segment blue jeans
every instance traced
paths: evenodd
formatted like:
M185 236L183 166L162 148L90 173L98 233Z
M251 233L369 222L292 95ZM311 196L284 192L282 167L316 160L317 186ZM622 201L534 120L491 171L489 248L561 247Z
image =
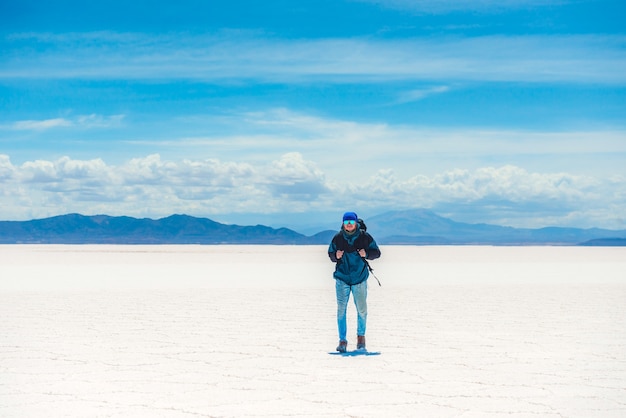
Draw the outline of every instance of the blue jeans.
M348 301L350 297L350 293L352 293L356 307L358 320L357 323L357 336L365 336L367 315L367 281L351 286L336 278L337 315L338 331L340 340L346 340L347 328L347 321L346 317Z

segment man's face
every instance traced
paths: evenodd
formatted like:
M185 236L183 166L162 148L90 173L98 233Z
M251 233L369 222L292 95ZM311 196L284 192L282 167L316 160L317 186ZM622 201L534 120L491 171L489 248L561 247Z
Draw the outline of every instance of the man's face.
M349 232L351 232L355 230L356 228L356 221L352 220L346 220L348 221L344 221L344 229Z

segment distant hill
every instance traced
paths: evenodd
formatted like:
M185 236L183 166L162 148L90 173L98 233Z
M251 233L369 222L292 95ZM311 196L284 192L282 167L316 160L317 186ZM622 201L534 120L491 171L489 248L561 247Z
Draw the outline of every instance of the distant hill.
M485 224L471 224L458 222L440 216L428 210L419 209L413 210L389 212L367 219L368 232L372 233L380 244L445 245L465 245L469 244L490 245L575 245L592 240L604 240L614 238L626 238L626 229L618 231L594 228L589 229L550 227L535 229L516 228Z
M126 217L113 217L104 215L88 216L70 214L43 219L18 222L0 221L0 243L19 243L100 244L299 244L307 242L308 237L286 228L275 229L265 226L242 226L221 224L205 218L199 218L183 215L174 215L157 220Z
M327 229L309 237L287 228L273 228L261 225L251 226L228 225L219 223L206 218L200 218L184 215L174 215L156 220L144 218L114 217L105 215L85 216L77 213L47 218L27 221L0 221L0 244L34 243L53 244L274 244L281 245L328 244L337 231ZM537 229L522 229L485 224L470 224L457 222L440 216L428 210L410 210L389 212L367 219L368 229L380 244L415 245L573 245L626 245L626 230L617 231L594 228L586 229L549 227Z
M606 238L604 239L595 239L584 242L578 245L585 246L626 246L626 238Z

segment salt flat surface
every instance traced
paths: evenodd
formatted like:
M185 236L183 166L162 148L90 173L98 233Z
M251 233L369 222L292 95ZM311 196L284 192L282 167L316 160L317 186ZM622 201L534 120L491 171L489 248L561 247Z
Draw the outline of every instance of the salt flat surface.
M382 247L383 257L371 263L383 286L370 279L368 348L382 352L380 356L341 357L327 354L337 345L332 265L326 257L326 246L0 246L0 417L542 417L626 417L626 248L530 247ZM355 330L354 308L350 305L349 330Z

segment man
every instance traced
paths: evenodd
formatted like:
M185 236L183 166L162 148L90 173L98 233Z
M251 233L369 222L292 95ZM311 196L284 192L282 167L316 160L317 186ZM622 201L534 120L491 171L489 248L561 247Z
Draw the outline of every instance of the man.
M372 260L380 257L381 253L374 239L365 229L365 225L360 223L356 212L346 212L343 216L343 224L340 231L334 236L329 246L328 253L330 260L336 263L334 275L336 281L337 315L339 338L338 352L346 352L348 343L346 338L347 330L346 314L350 293L352 293L357 312L357 350L366 350L365 338L367 314L367 281L369 274L367 259Z

